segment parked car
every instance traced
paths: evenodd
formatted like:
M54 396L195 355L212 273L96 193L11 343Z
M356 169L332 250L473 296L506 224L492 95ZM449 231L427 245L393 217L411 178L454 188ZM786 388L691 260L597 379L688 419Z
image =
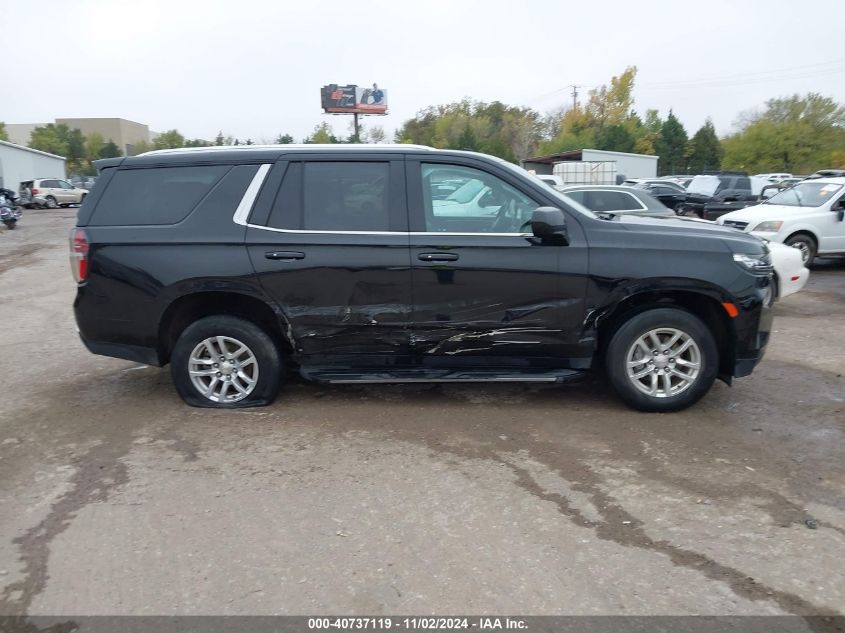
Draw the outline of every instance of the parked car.
M667 180L673 182L682 186L682 187L686 188L694 177L693 175L669 175L658 178L660 180Z
M799 291L805 286L809 278L810 273L804 262L800 250L777 242L766 241L774 270L774 293L776 298L783 298Z
M557 189L597 214L608 214L645 215L651 217L675 218L675 214L641 188L602 186L570 186ZM809 270L804 266L801 255L797 250L779 243L766 241L774 270L774 297L785 297L802 289L809 278ZM711 224L713 222L696 218L690 218L685 221Z
M29 208L36 207L54 208L74 204L81 204L88 194L88 190L76 187L66 180L60 179L35 179L21 182L19 188L20 204Z
M790 173L760 173L762 174L757 174L753 177L765 179L771 183L777 183L787 179L792 178L793 175Z
M807 177L809 179L823 178L840 177L845 177L845 170L841 169L823 169L816 172Z
M560 176L556 175L544 174L534 174L538 179L552 187L557 187L564 186L563 180Z
M664 180L644 180L634 185L634 187L646 191L668 208L674 210L678 209L686 200L686 189L682 186L672 181Z
M602 185L572 185L555 189L581 204L596 214L615 214L640 215L654 217L675 217L675 214L662 203L642 188L626 186Z
M687 193L685 202L679 205L678 210L681 215L696 215L703 219L714 220L725 214L758 202L764 185L769 184L767 180L749 176L743 172L719 172L721 173L695 176L686 189Z
M800 249L805 265L810 265L817 255L828 255L845 254L845 177L806 180L773 196L763 203L728 214L719 218L718 223L750 233L774 242L780 242Z
M633 408L666 412L691 405L708 391L714 380L748 375L762 358L771 331L772 267L763 241L728 228L674 219L595 213L506 161L480 154L407 145L282 146L167 150L97 161L101 176L71 233L71 263L77 286L74 311L82 341L92 352L159 366L170 363L174 387L193 406L235 407L267 404L274 399L287 369L295 369L305 378L326 383L512 381L566 381L599 364L605 368L612 386ZM437 212L434 186L447 180L481 183L495 201L496 213L481 205L458 214ZM368 206L349 202L368 197Z

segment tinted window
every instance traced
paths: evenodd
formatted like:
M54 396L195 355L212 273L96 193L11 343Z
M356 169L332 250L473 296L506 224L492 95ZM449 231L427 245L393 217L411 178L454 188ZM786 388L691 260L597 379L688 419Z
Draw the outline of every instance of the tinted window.
M585 206L586 206L586 191L566 191L565 194L573 199L577 202Z
M526 225L538 204L499 178L481 170L456 165L422 164L423 197L427 231L441 232L498 233L520 233L526 231ZM446 183L456 187L455 191L444 199L439 196L439 192Z
M301 228L307 230L389 231L389 162L310 162L304 164L302 186L302 217Z
M223 165L125 170L119 170L113 177L98 204L91 223L95 225L140 225L175 224L186 218L201 200L232 167Z
M751 191L751 182L749 177L738 177L735 186L736 189L744 191Z
M655 194L662 195L674 195L678 191L669 187L661 186L656 186L651 189Z
M53 180L43 180L40 185L41 187L46 188L56 188L59 186L58 185L57 181Z
M596 213L642 209L643 205L639 203L635 197L629 193L617 191L600 191L587 191L585 206Z

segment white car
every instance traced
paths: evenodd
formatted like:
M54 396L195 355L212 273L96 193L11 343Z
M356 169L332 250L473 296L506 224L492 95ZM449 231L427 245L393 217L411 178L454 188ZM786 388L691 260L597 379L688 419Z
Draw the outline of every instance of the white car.
M808 281L810 272L805 266L799 250L777 242L768 242L772 264L775 272L775 297L782 298L795 293L802 289Z
M771 242L779 242L800 249L804 265L810 265L816 255L845 255L845 177L808 179L776 194L763 203L726 214L717 219L717 223L748 232Z

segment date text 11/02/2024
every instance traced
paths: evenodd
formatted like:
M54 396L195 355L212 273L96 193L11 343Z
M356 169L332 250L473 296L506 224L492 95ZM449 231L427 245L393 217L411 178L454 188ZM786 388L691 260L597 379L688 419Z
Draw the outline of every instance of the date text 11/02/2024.
M308 618L308 630L334 629L345 630L380 629L385 630L395 629L428 630L454 630L467 629L490 630L527 630L526 622L522 619L505 617L478 617L474 618L458 617L406 617L400 618L378 617L340 617L332 618L325 617L321 618Z

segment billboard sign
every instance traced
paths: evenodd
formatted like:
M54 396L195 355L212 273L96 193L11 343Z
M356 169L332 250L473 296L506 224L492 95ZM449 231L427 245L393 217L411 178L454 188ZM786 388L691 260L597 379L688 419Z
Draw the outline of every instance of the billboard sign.
M325 113L387 114L387 91L381 88L374 82L371 87L363 87L355 85L349 85L341 86L337 84L329 84L321 88L321 104Z

